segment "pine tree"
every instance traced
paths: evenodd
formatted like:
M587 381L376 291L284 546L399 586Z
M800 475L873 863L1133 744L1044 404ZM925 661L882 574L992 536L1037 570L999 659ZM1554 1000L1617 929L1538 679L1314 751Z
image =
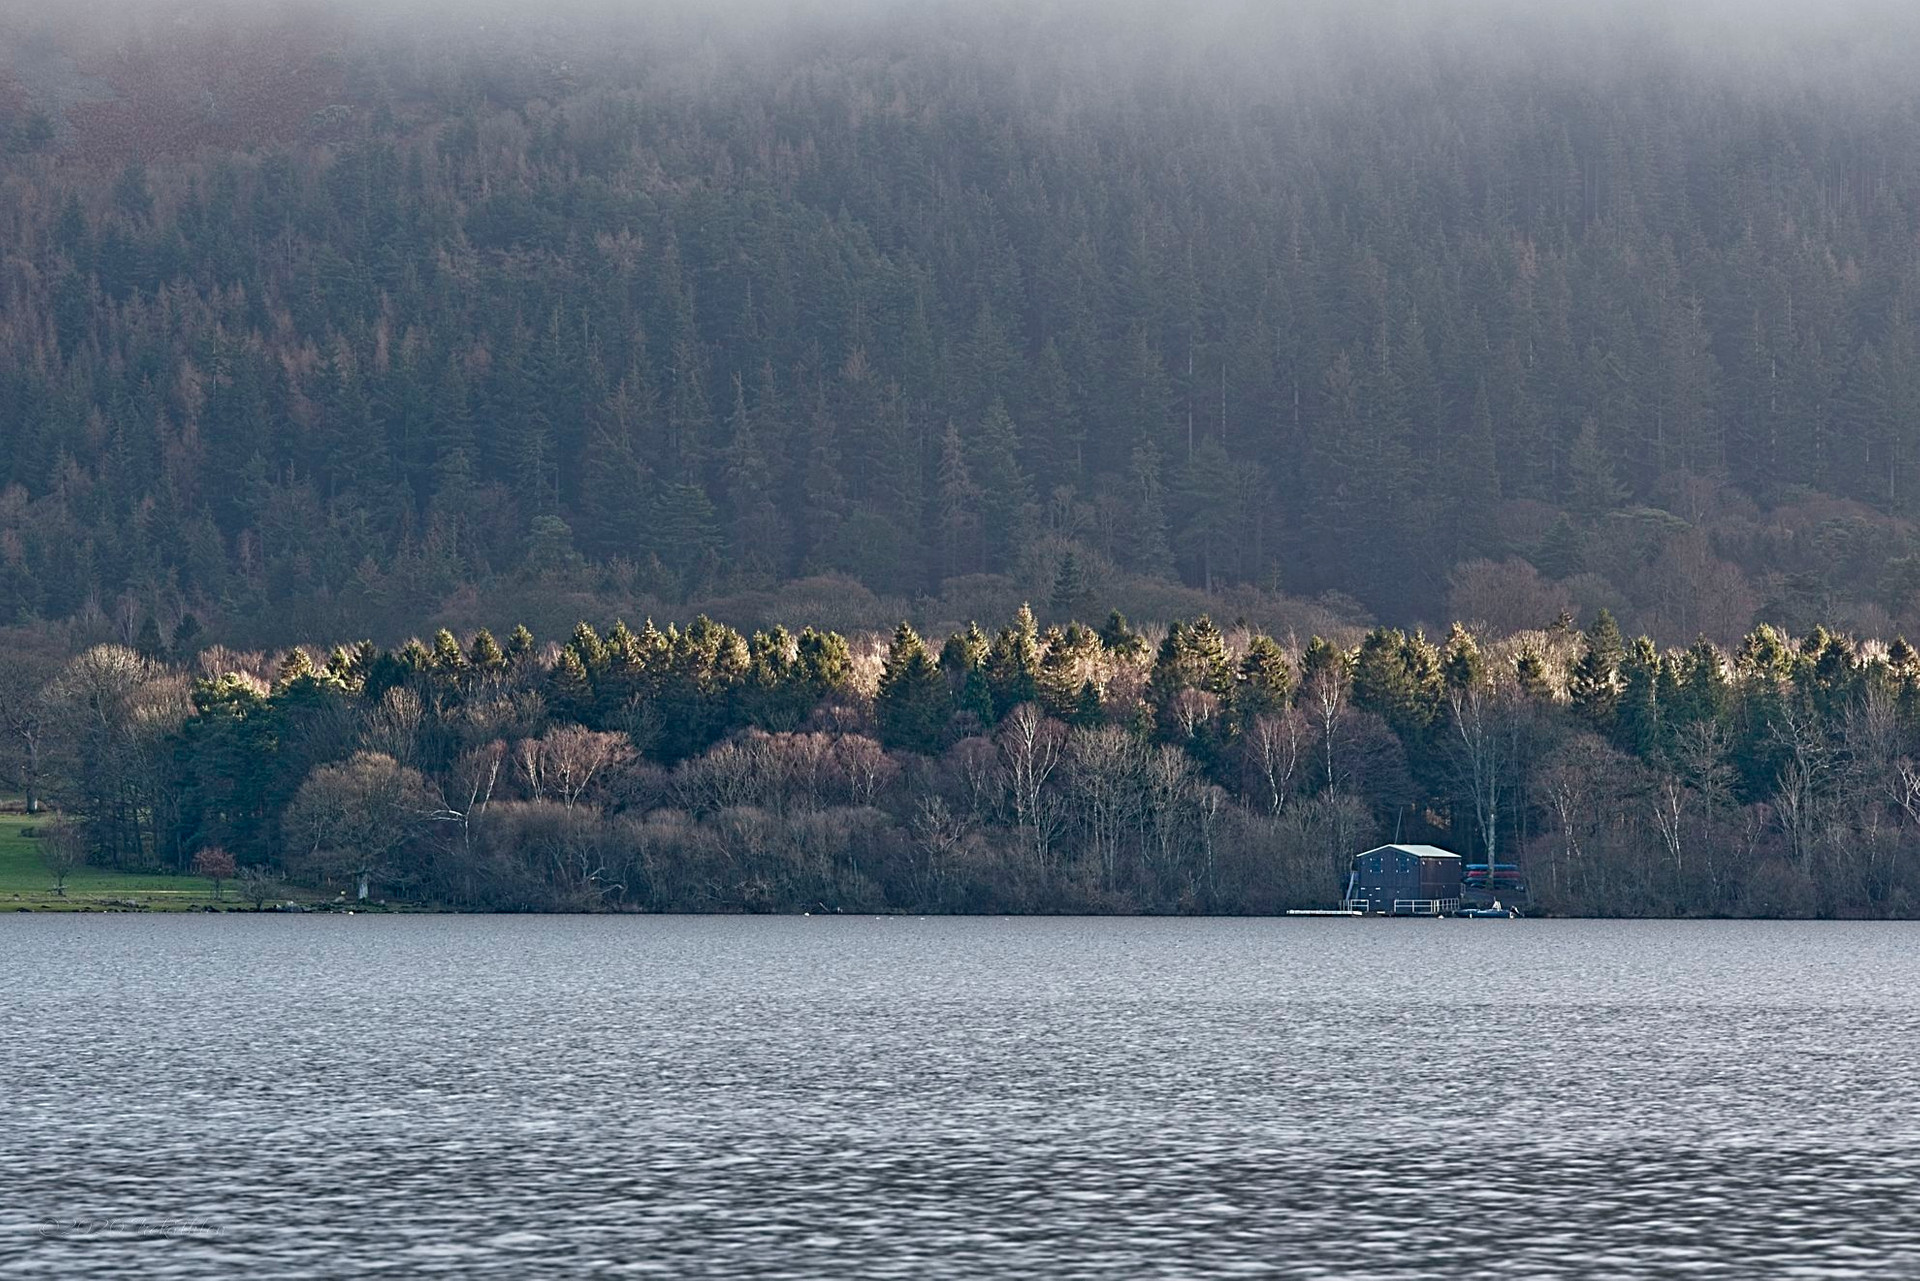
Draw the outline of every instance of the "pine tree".
M704 357L690 326L674 340L672 351L671 387L666 410L666 473L686 484L701 474L712 446L714 434L713 417L705 386L706 366Z
M1457 560L1488 553L1496 538L1495 518L1501 497L1501 484L1492 411L1483 380L1477 391L1467 431L1459 441L1447 443L1445 483L1449 502L1458 516L1452 556Z
M540 572L560 572L577 567L581 560L575 549L571 527L557 515L546 514L535 517L531 522L526 542L525 560L528 568Z
M579 659L583 669L590 673L597 673L605 668L608 657L605 643L592 626L584 620L576 624L566 648Z
M311 658L303 648L295 647L286 652L276 670L273 689L276 694L283 692L298 682L312 678L315 673Z
M842 539L849 512L848 490L843 476L837 428L823 394L816 396L809 423L799 489L800 517L797 525L803 565L816 570L834 568L843 549Z
M733 381L734 402L729 421L729 438L723 459L723 500L730 546L743 563L773 572L782 568L791 537L787 524L774 499L775 490L771 466L762 448L757 424L758 410L749 411L741 378L737 374Z
M1299 690L1302 695L1333 696L1350 688L1353 668L1352 656L1333 643L1319 636L1313 636L1303 654Z
M588 426L584 454L580 463L580 522L584 544L595 557L636 557L644 545L646 504L652 489L652 475L641 457L641 442L646 430L646 420L656 412L642 369L637 366L596 411Z
M1172 395L1160 354L1156 351L1145 324L1136 322L1129 330L1120 350L1118 377L1113 384L1113 409L1110 416L1116 427L1121 441L1133 441L1136 452L1144 446L1154 450L1156 469L1161 451L1169 440Z
M1085 432L1074 397L1071 383L1057 343L1050 337L1043 345L1038 360L1033 364L1024 402L1028 412L1022 423L1027 467L1045 494L1057 485L1079 486L1085 483Z
M970 332L960 345L956 354L960 384L967 406L977 412L1017 394L1024 375L1023 363L1005 324L988 301L981 301Z
M1726 717L1730 700L1730 691L1720 651L1709 641L1700 637L1687 651L1680 663L1675 666L1675 689L1663 705L1666 724L1675 732L1691 724L1718 722Z
M1179 742L1189 738L1185 725L1189 719L1187 694L1203 694L1213 710L1221 710L1233 691L1235 673L1223 639L1211 620L1203 616L1191 624L1177 621L1171 625L1159 649L1149 679L1146 697L1160 731L1169 738Z
M951 634L943 645L939 662L951 688L957 693L969 673L983 665L991 644L975 622L970 622L965 631Z
M984 666L975 666L966 672L955 704L957 712L971 716L980 727L990 726L995 723L994 703Z
M1553 688L1547 661L1536 644L1530 640L1523 643L1515 659L1515 676L1520 689L1533 702L1543 704L1551 702L1553 698Z

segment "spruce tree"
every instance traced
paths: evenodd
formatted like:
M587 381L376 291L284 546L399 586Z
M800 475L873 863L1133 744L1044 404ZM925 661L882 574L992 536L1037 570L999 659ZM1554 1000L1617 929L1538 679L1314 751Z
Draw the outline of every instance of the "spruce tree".
M482 628L474 636L469 649L469 660L473 668L482 672L496 672L505 668L507 658L489 630Z
M1443 696L1444 684L1438 651L1418 632L1409 635L1394 628L1375 628L1363 640L1353 667L1353 697L1356 705L1381 716L1402 739L1418 739L1436 722Z
M1068 551L1061 559L1049 601L1050 611L1058 618L1071 619L1090 596L1085 574L1073 552Z
M440 629L435 635L432 646L432 668L436 674L446 677L455 677L465 671L467 664L466 657L457 639L450 630Z
M183 614L170 639L170 650L175 661L185 663L197 656L202 636L201 626L196 616L190 612Z
M853 668L850 648L844 638L836 632L817 630L810 627L803 630L796 643L796 664L798 677L806 692L810 705L844 693L851 684Z
M1450 689L1465 690L1479 685L1486 676L1486 663L1475 638L1457 621L1452 627L1442 650L1442 667L1444 680Z
M1590 519L1595 519L1619 508L1625 502L1626 490L1618 481L1613 464L1601 443L1597 421L1589 417L1582 424L1568 457L1567 467L1568 489L1567 506L1575 512Z
M993 705L993 718L996 722L1018 705L1035 700L1040 656L1037 623L1029 606L1023 603L1012 624L998 633L984 661L983 668Z
M946 684L921 638L908 623L902 622L894 634L884 663L876 695L875 709L882 743L888 747L927 754L938 750L951 709Z
M1048 715L1064 720L1070 718L1077 704L1080 688L1086 682L1081 673L1080 657L1058 629L1049 629L1045 637L1044 655L1040 662L1036 680L1036 694L1039 702Z
M1530 640L1523 643L1515 659L1515 676L1520 689L1527 698L1539 704L1552 702L1553 693L1552 682L1546 658L1535 643Z
M1017 431L1003 403L994 401L981 423L971 462L971 476L979 491L978 502L986 568L991 572L1005 572L1032 537L1036 508L1028 479L1020 467Z
M1650 638L1642 636L1629 648L1621 664L1621 690L1613 717L1614 738L1622 749L1645 759L1655 756L1663 744L1663 731L1659 693L1662 676L1662 659Z
M517 669L532 659L535 647L535 641L530 631L523 625L516 625L509 635L504 652L509 663Z
M939 555L935 559L942 577L975 572L981 567L981 492L974 483L957 429L950 423L943 441L936 482L937 487Z
M1573 707L1596 728L1605 729L1611 726L1620 695L1620 666L1625 653L1624 641L1611 613L1602 608L1587 634L1584 648L1569 677L1569 694Z
M1113 610L1098 633L1101 645L1109 653L1121 658L1132 658L1145 650L1145 639L1132 630L1125 615L1118 610Z
M134 641L134 650L142 659L151 664L163 663L168 657L167 647L156 619L150 613L144 620Z
M1236 715L1243 725L1262 715L1274 714L1283 711L1292 700L1293 674L1285 652L1273 638L1258 633L1250 638L1246 652L1239 664L1233 702Z
M729 546L745 563L772 572L783 568L791 534L776 501L771 465L762 447L756 412L748 409L741 378L736 374L733 384L734 402L729 421L729 441L724 454L722 491Z
M1172 577L1174 565L1169 544L1159 448L1148 440L1135 447L1132 454L1129 497L1133 504L1129 513L1126 552L1129 567L1136 573L1153 577Z
M1083 683L1076 698L1074 709L1069 719L1069 724L1078 729L1090 729L1099 727L1104 722L1104 713L1100 692L1090 678Z
M1541 573L1550 579L1566 579L1583 571L1585 554L1581 535L1565 513L1561 513L1548 528L1531 557L1532 562Z
M690 584L709 556L718 548L720 541L715 511L703 488L693 482L663 486L654 505L649 542L664 564L686 584Z
M556 713L578 722L589 721L594 710L595 699L593 685L587 668L576 648L569 646L561 651L548 677L546 694L549 705Z

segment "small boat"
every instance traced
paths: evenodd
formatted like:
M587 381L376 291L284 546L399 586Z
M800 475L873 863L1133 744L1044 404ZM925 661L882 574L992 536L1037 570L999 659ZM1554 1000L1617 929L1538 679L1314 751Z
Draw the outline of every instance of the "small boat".
M1504 906L1497 900L1489 907L1460 908L1455 914L1460 917L1475 919L1517 919L1520 914L1517 908Z

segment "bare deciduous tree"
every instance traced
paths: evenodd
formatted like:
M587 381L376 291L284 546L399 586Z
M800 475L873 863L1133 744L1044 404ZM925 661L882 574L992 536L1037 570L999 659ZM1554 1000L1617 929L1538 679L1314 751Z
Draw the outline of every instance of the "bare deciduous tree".
M382 753L360 752L346 762L317 767L301 786L283 820L290 866L320 880L347 873L355 882L357 898L368 898L372 880L384 873L392 855L406 845L439 806L421 775Z
M1305 716L1297 709L1288 708L1282 712L1261 714L1253 718L1242 737L1242 759L1246 775L1256 782L1262 806L1270 817L1279 817L1291 796L1307 739Z
M1095 729L1074 731L1069 740L1068 767L1072 782L1071 794L1083 818L1087 839L1104 885L1111 890L1118 882L1120 851L1125 832L1131 830L1141 802L1141 780L1146 754L1139 740L1119 727L1107 726Z
M412 766L418 760L420 740L426 712L417 694L410 688L399 686L386 691L378 705L368 715L364 741L368 750L387 755L403 765Z
M1012 709L1003 721L995 739L1002 766L1006 789L1011 799L1015 824L1028 834L1035 865L1042 875L1051 875L1053 868L1053 844L1058 822L1058 809L1048 785L1062 758L1067 732L1060 722L1047 718L1037 704L1025 703Z
M832 759L845 781L848 797L853 805L866 807L874 804L882 787L898 773L898 766L875 740L861 735L844 735L835 741L832 750Z
M475 828L484 820L506 758L506 747L503 741L495 740L462 754L441 790L441 805L429 815L434 822L453 825L459 833L462 852L471 857Z
M540 739L543 776L565 806L571 811L603 771L632 756L632 748L623 734L593 731L578 725L566 725L551 730Z
M242 886L242 895L258 910L262 909L268 900L280 897L284 889L280 880L265 867L254 865L240 869L239 876Z
M62 819L45 826L40 831L42 857L54 879L55 893L65 898L67 881L86 861L87 847L85 837L78 824Z

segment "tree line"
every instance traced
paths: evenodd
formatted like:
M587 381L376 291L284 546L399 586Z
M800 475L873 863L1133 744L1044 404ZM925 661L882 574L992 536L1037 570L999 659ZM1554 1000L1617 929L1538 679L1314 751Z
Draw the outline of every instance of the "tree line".
M1906 642L1865 642L1817 628L1800 639L1761 625L1730 649L1702 640L1683 650L1625 637L1610 615L1500 636L1456 626L1439 639L1391 628L1301 644L1201 617L1147 632L1114 612L1102 625L1042 624L1024 607L1001 628L966 627L933 644L905 622L889 635L737 630L701 617L682 627L577 626L564 640L440 632L429 641L243 653L144 628L141 646L98 645L55 667L44 684L10 692L6 771L32 801L58 807L91 859L133 869L207 869L388 900L499 910L1264 913L1336 900L1350 856L1384 839L1438 842L1472 861L1520 864L1537 910L1575 914L1909 916L1920 906L1920 657Z

